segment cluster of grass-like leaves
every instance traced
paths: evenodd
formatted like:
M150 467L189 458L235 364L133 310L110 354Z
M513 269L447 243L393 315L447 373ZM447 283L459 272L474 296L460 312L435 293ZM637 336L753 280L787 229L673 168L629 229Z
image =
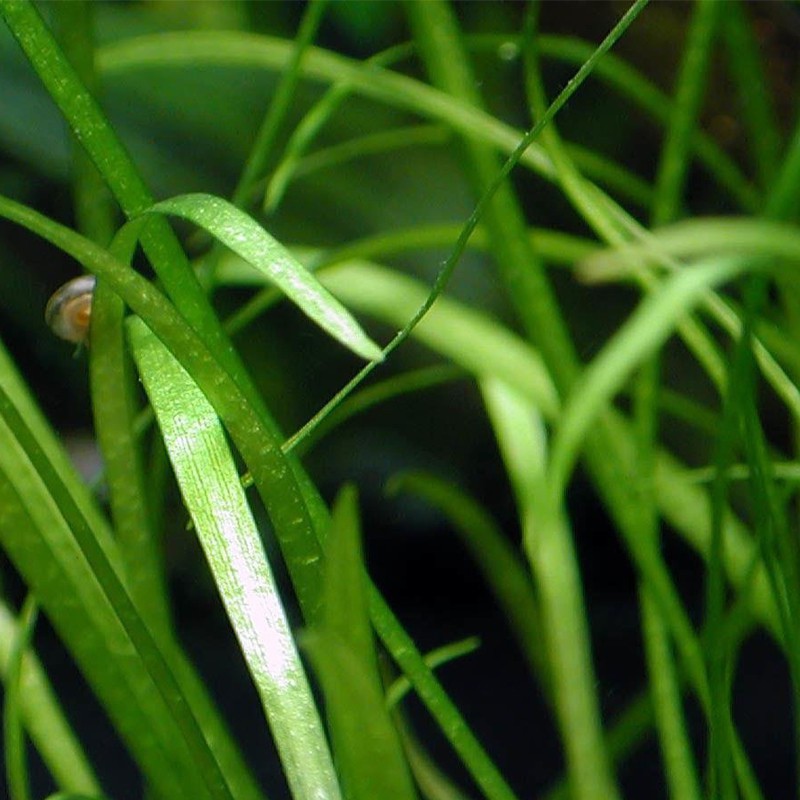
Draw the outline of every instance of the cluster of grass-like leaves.
M421 655L367 575L362 559L356 491L345 486L329 511L297 454L344 419L378 402L467 374L478 384L516 502L522 535L522 556L475 499L431 473L400 474L389 489L421 496L448 516L485 576L554 715L563 744L567 776L553 795L610 800L620 795L613 767L655 726L671 796L762 797L732 716L730 693L739 648L749 633L762 625L785 652L795 703L800 697L798 552L781 481L796 477L764 437L755 390L764 381L796 421L800 408L792 322L797 304L791 273L800 259L800 234L791 224L800 185L800 126L784 150L743 3L702 0L694 4L674 93L669 98L609 50L647 6L638 0L599 47L539 33L534 4L519 35L465 40L451 6L438 0L406 5L413 41L360 63L312 46L327 4L311 0L294 41L234 32L174 32L124 39L93 50L86 3L54 7L63 35L58 43L34 5L24 0L0 0L0 13L81 147L73 162L80 233L2 196L0 215L56 246L97 276L89 352L94 417L111 512L108 520L76 473L8 355L0 349L0 544L31 590L31 599L17 618L2 606L6 765L13 800L29 798L24 727L64 796L100 797L102 790L29 647L37 606L47 615L116 727L156 797L237 800L263 797L174 634L140 439L154 417L188 511L265 711L292 798L456 798L461 796L402 723L402 695L416 691L485 798L511 800L515 795L431 670L472 645ZM172 68L245 67L282 75L231 200L193 193L156 202L89 89L128 73ZM449 141L456 136L476 196L475 212L461 225L413 228L322 250L287 248L255 220L278 207L294 176L373 153ZM636 569L650 691L609 728L603 727L566 492L580 458ZM287 439L229 339L278 302L288 302L368 364L306 425ZM664 137L655 179L649 184L599 153L573 147L558 136L557 113L574 91L591 91L591 75L663 125ZM715 460L704 475L689 471L661 440L660 418L687 408L690 425L710 415L662 389L658 350L678 336L718 390L720 412L712 414ZM589 364L581 364L546 273L548 266L576 266L583 281L634 283L642 299ZM711 54L727 46L732 70L753 144L751 180L698 126ZM525 135L484 111L470 63L470 51L498 50L517 59L532 119ZM487 249L519 324L519 334L490 315L446 296L446 283L466 248ZM317 134L353 94L412 113L427 121L312 152ZM529 170L556 185L595 239L529 227L508 177L512 169ZM250 481L265 505L305 623L300 642L325 697L324 715L317 705L242 486ZM659 548L662 519L707 563L706 611L700 631L692 622ZM745 217L684 221L686 176L694 160ZM410 335L437 353L442 365L360 385ZM432 287L381 263L397 254L435 246L453 247ZM298 84L305 79L330 85L275 155ZM685 692L694 695L707 723L709 746L706 767L698 766L682 709ZM170 216L186 220L209 237L204 255L192 265L167 221ZM551 104L543 88L542 58L574 64L575 76ZM253 287L251 300L222 321L209 301L221 286ZM353 313L386 322L401 332L382 348L365 333ZM745 479L750 493L746 517L728 508L729 483ZM414 55L423 63L429 84L392 70L392 64ZM87 201L107 190L129 221L117 228L111 205ZM130 265L140 245L157 278L149 281ZM142 378L151 411L137 409L133 370ZM773 285L789 322L769 309ZM402 677L379 670L378 647ZM612 403L623 392L633 397L629 414ZM740 289L738 303L718 291L733 281ZM247 465L248 481L239 480L234 452Z

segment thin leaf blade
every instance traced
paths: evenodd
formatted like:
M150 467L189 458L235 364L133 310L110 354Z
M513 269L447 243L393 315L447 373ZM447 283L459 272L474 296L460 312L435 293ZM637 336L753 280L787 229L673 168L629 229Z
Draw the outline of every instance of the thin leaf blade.
M352 316L285 247L270 235L251 217L224 199L206 194L199 193L184 195L156 203L149 211L171 214L192 222L207 231L223 244L246 260L278 287L311 319L334 338L357 354L370 361L382 361L381 349L367 335Z

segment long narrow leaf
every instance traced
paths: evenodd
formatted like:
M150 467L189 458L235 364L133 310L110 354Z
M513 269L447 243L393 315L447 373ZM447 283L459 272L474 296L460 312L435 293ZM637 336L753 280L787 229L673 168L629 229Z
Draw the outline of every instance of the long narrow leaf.
M317 280L287 249L271 236L248 215L224 199L204 194L192 194L177 197L157 203L149 209L148 213L167 213L186 219L200 226L264 274L272 282L284 291L287 297L323 329L354 352L368 360L382 360L381 350L365 333L345 308L319 284Z
M58 700L39 660L30 649L23 657L21 668L20 681L24 689L20 698L22 716L27 732L56 783L65 791L99 795L101 790L93 771L75 735L65 718ZM11 642L18 636L18 622L5 604L0 604L0 673L6 681Z
M619 794L604 744L588 626L575 548L560 498L550 493L546 471L546 443L542 418L532 411L524 398L497 380L484 380L481 386L489 415L516 497L526 554L536 583L547 650L553 702L563 742L572 791L579 800L610 800Z
M583 439L611 396L618 391L632 369L673 333L676 324L702 297L707 290L733 277L747 267L740 262L716 260L678 274L658 292L647 297L588 369L580 384L572 393L564 411L560 427L553 443L551 466L555 490L563 492Z
M8 664L3 707L3 732L7 783L11 800L27 800L31 799L24 732L22 723L21 696L22 692L21 675L23 658L32 639L38 612L38 607L34 598L29 595L20 614L20 624L17 629L15 639L12 643Z
M177 33L163 33L112 42L98 52L98 70L110 77L129 72L172 65L194 68L207 64L262 68L276 71L282 69L292 54L292 43L278 38L238 32L185 31ZM349 83L357 93L446 123L455 129L495 144L501 152L510 153L520 135L488 115L428 86L388 70L369 69L331 52L310 47L302 66L305 77L316 81ZM608 54L597 66L596 74L627 96L654 118L664 121L670 112L670 98L618 57ZM694 141L698 154L709 170L736 198L743 207L753 209L758 206L759 196L735 164L709 136L699 131ZM590 58L597 46L572 37L543 36L542 49L548 56L580 66ZM543 150L535 146L520 162L550 179L555 175ZM505 32L499 36L485 37L485 47L496 52L499 46L516 42Z
M324 691L332 737L346 795L351 800L370 800L381 797L403 800L414 800L416 794L397 732L390 720L378 671L375 647L367 608L365 573L360 541L360 529L354 488L344 488L334 506L326 546L324 603L320 621L304 635L304 646L308 650Z
M193 381L142 322L134 318L128 327L135 357L158 421L185 501L262 702L295 800L338 799L338 786L320 721L291 632L222 428L212 407Z

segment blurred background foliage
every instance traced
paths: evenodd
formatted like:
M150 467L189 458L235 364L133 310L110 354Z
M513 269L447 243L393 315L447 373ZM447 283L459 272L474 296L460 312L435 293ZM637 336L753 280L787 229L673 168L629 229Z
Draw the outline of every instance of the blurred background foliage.
M466 378L377 407L347 423L308 452L308 467L328 498L347 480L358 483L365 508L365 538L371 570L423 650L476 633L484 647L443 670L445 683L522 797L530 796L559 774L561 757L551 722L474 567L440 518L424 504L385 497L386 479L403 468L427 468L460 484L493 509L513 541L519 540L511 495L476 388ZM279 76L263 70L164 68L116 75L98 89L101 103L157 198L197 191L230 196ZM450 136L443 130L436 142L347 161L296 177L278 211L262 220L270 232L288 245L327 247L420 224L463 222L475 204ZM42 314L49 293L75 273L76 266L27 233L4 222L0 224L0 332L48 414L89 477L99 469L93 452L85 357L50 335ZM68 224L74 224L70 179L70 144L63 122L6 30L0 30L0 191ZM633 573L588 486L579 480L572 490L571 514L582 562L605 713L613 714L635 695L643 669ZM268 745L253 691L240 663L229 655L235 646L196 545L184 532L186 518L173 487L164 533L180 631L237 732L248 732L246 749L264 779L278 766L259 756ZM235 338L270 406L288 434L301 425L357 370L356 360L311 328L294 309L277 306ZM98 44L169 30L239 30L293 39L304 3L225 0L151 0L93 3ZM645 180L653 180L662 134L649 118L593 79L562 110L557 121L565 139L609 156ZM753 691L737 692L752 726L744 735L759 773L780 780L791 722L778 699L788 680L781 660L765 642L748 673L749 653L745 647L741 680L753 680ZM800 17L796 3L751 3L748 8L784 132L797 112ZM403 9L398 3L338 1L328 6L316 45L359 60L410 38ZM665 92L671 91L692 4L653 2L615 49ZM104 778L118 798L133 797L125 754L109 734L86 689L53 638L46 635L42 655L87 746L107 753ZM579 285L568 270L552 269L552 278L583 357L594 354L637 300L632 289ZM474 65L490 113L521 130L529 125L520 66L511 49L476 49ZM720 146L752 174L745 132L740 126L726 62L719 47L701 121ZM313 149L328 147L375 131L422 122L413 115L352 95L329 120ZM606 0L588 3L543 3L541 30L598 42L629 5ZM530 224L587 236L588 231L557 189L530 173L516 174L515 182ZM466 254L448 291L514 325L487 255ZM494 1L455 4L465 33L517 35L525 4ZM667 382L699 399L714 402L711 387L681 345L673 344L664 354ZM687 214L730 213L730 202L697 166L690 175ZM688 598L699 597L702 573L694 556L671 538L671 556ZM690 464L708 461L707 443L672 421L664 437ZM430 282L447 251L432 249L392 260L394 264ZM317 82L301 81L279 145L326 88ZM383 376L435 360L423 347L408 341L383 370ZM645 781L658 760L651 744L622 771L623 782ZM569 64L545 63L551 98L575 71ZM218 291L214 301L225 316L249 296L242 290ZM776 409L772 427L776 441L789 435L784 412ZM438 756L459 775L422 716L415 721L431 737ZM499 680L487 697L480 677L489 667ZM424 79L420 63L410 58L396 68ZM10 567L3 565L9 592L20 591ZM393 331L373 326L370 332L384 342ZM646 212L628 204L641 219Z

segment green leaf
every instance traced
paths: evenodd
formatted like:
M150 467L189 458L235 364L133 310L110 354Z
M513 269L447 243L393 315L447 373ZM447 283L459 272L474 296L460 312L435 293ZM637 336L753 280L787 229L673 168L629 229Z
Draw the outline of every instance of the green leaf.
M339 791L324 733L261 542L221 425L213 408L189 375L140 320L133 318L128 325L134 356L157 417L181 492L262 702L294 799L339 798Z
M336 755L347 797L351 800L372 800L376 798L411 799L416 797L409 769L404 757L399 737L390 720L379 676L366 599L366 589L355 490L345 487L335 504L326 543L325 573L321 622L304 636L303 641L322 684Z
M677 324L710 289L742 272L748 266L739 260L727 259L698 264L673 276L658 290L644 299L639 306L587 369L569 396L552 448L550 479L555 492L563 492L585 436L590 432L593 423L615 393L619 391L633 368L644 358L651 353L673 333Z
M157 289L134 270L111 256L107 251L29 208L0 196L0 215L16 222L55 244L101 278L107 279L109 285L170 349L205 393L225 425L248 466L274 525L304 613L308 619L313 615L319 596L320 548L315 536L315 521L309 506L314 500L315 492L295 461L281 452L282 438L261 399L245 389L207 348L196 332ZM124 236L134 238L143 217L123 227Z
M546 438L542 419L517 392L495 379L482 381L481 387L488 412L508 474L516 495L525 551L535 580L549 665L553 702L564 746L571 787L575 797L587 800L606 800L619 795L604 743L595 673L592 662L590 637L578 563L571 532L559 497L548 491L546 467Z
M90 794L66 792L59 792L49 795L45 800L105 800L105 796L98 794Z
M424 660L426 664L432 670L449 662L458 659L475 651L480 647L480 638L473 636L460 641L449 643L424 654ZM403 675L393 681L388 687L386 693L386 706L391 709L395 707L413 688L409 679Z
M24 604L20 616L20 622L9 656L3 708L3 728L6 771L10 800L31 800L29 776L23 727L21 703L22 687L21 682L23 657L32 639L38 613L38 607L33 595L29 595Z
M189 194L158 202L149 209L149 213L167 213L186 219L203 228L230 249L251 264L277 286L310 318L332 336L357 354L370 361L379 361L383 358L380 348L365 333L352 316L287 249L271 236L251 217L224 199L206 194Z
M211 401L243 457L272 519L306 619L313 619L319 607L321 551L317 537L328 512L296 462L283 456L274 422L258 413L262 405L252 408L238 386L212 356L168 301L145 279L94 244L28 208L0 196L0 214L20 224L58 246L100 276L107 277L111 286L171 349ZM372 622L390 653L414 684L416 690L475 779L491 800L512 800L515 796L476 738L374 586L368 592ZM540 368L535 355L527 358L527 348L507 332L500 339L512 342L512 349L526 354L518 364ZM217 745L225 740L217 725L211 740ZM237 785L242 795L249 788L244 780ZM230 750L225 754L228 765L236 762ZM522 386L531 386L526 374L521 374ZM120 683L112 681L112 689Z
M68 791L98 795L100 791L98 782L76 737L65 718L59 702L35 653L30 650L22 657L20 680L25 689L20 698L20 709L26 730L57 785ZM0 668L4 681L8 680L8 672L11 645L18 637L19 623L5 603L0 603Z
M275 37L233 32L183 31L153 34L114 41L99 49L97 68L106 79L147 69L180 66L190 70L202 65L264 69L278 73L292 57L293 43ZM431 120L441 121L456 130L494 144L500 152L510 153L522 134L489 115L445 93L393 71L359 63L323 49L311 47L302 65L303 76L310 81L348 84L354 93L397 107L409 110ZM663 122L671 112L671 99L618 56L607 52L597 65L595 74L651 117ZM727 188L744 208L755 209L760 199L737 166L711 138L698 130L693 141L698 158L717 181ZM543 35L542 51L555 60L579 66L591 58L597 46L573 37ZM535 144L520 162L550 180L554 177L554 168L541 147ZM498 36L475 37L477 43L493 53L502 45L517 44L514 36L504 33Z

